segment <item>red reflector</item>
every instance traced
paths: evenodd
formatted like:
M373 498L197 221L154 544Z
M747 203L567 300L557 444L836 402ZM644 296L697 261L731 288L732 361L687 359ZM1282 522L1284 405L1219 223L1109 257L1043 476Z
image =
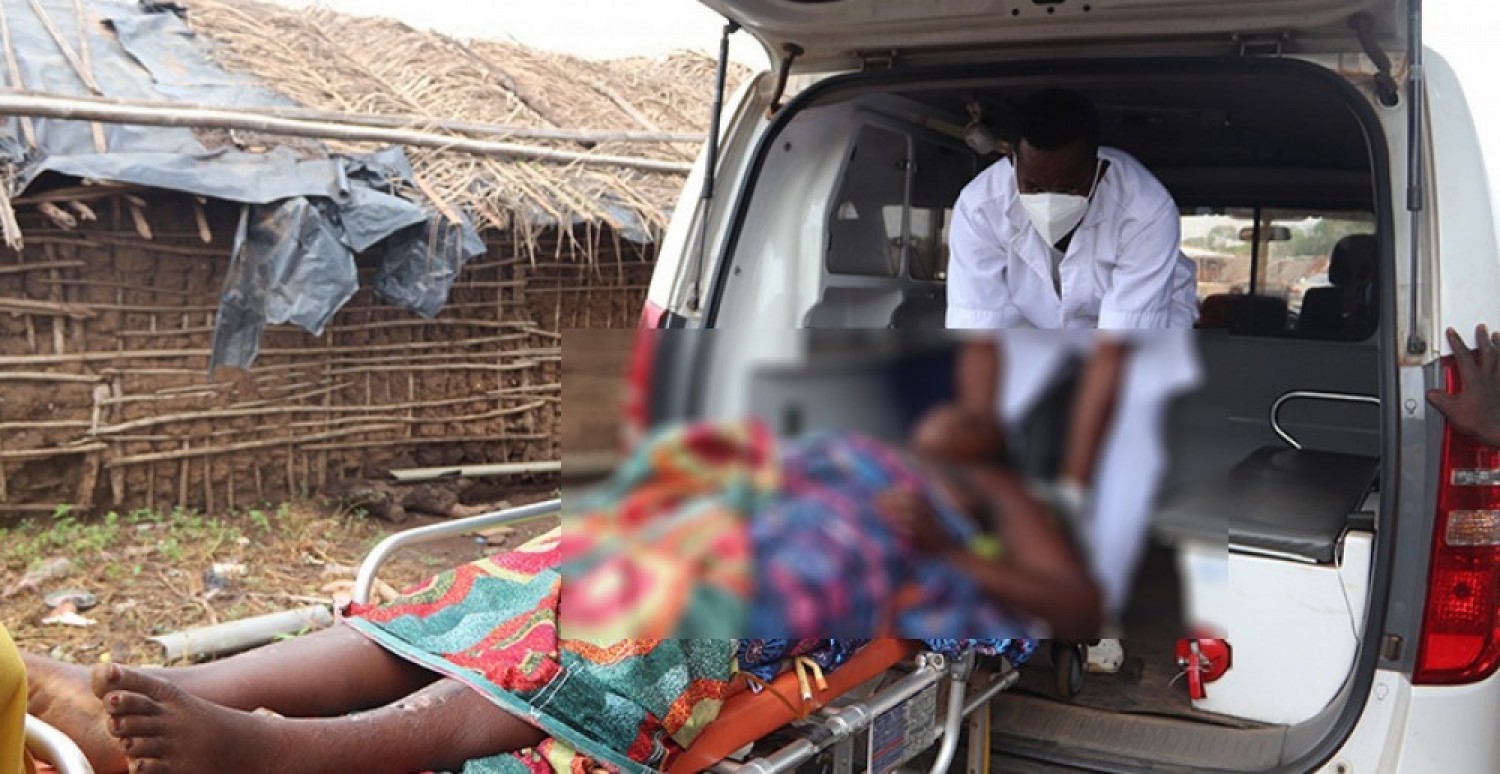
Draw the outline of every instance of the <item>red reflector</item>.
M1478 472L1500 469L1500 453L1445 427L1440 470L1438 504L1426 604L1414 683L1433 685L1471 684L1491 676L1500 665L1500 531L1497 527L1497 515L1500 511L1500 487ZM1462 390L1451 356L1442 362L1449 393Z

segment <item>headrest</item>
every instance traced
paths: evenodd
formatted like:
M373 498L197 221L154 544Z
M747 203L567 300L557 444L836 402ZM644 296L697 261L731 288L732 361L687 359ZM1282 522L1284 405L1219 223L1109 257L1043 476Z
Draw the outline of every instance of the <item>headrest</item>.
M1337 286L1356 286L1372 282L1375 274L1376 256L1376 242L1373 235L1365 234L1356 234L1344 237L1334 246L1330 259L1328 274L1330 284Z
M1235 296L1227 294L1217 294L1206 297L1200 305L1199 318L1196 327L1205 329L1228 328L1231 324L1235 307Z

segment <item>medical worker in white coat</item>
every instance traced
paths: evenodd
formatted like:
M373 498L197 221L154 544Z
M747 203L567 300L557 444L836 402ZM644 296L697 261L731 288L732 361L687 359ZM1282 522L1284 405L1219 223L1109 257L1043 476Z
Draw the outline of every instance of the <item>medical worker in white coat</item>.
M1074 92L1051 88L1033 95L1022 105L1021 136L1013 159L998 160L967 185L956 203L950 231L946 321L949 328L980 329L1041 328L1159 329L1192 327L1197 315L1196 265L1180 251L1180 215L1172 196L1141 163L1122 151L1099 147L1099 118L1090 101Z
M1199 364L1190 331L1197 317L1196 266L1180 250L1180 213L1167 189L1137 160L1120 150L1100 147L1100 121L1092 104L1082 94L1051 88L1032 95L1022 107L1021 136L1013 158L992 164L963 190L957 203L951 227L947 293L948 328L994 330L1047 329L1056 333L1002 333L999 342L1006 355L995 412L1013 429L1071 355L1085 354L1097 344L1093 335L1060 329L1154 330L1156 335L1130 335L1129 362L1092 482L1066 482L1057 490L1083 510L1087 528L1082 536L1112 619L1122 614L1135 570L1146 543L1157 492L1167 464L1163 427L1171 398L1199 383ZM1091 668L1113 672L1124 659L1118 640L1110 639L1090 654Z

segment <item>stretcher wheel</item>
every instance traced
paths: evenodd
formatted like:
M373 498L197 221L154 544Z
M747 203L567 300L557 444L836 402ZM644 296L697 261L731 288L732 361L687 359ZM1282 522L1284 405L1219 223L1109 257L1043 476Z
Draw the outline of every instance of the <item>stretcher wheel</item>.
M1082 691L1087 660L1086 645L1070 643L1057 643L1052 646L1052 657L1055 675L1055 690L1061 698L1072 699Z

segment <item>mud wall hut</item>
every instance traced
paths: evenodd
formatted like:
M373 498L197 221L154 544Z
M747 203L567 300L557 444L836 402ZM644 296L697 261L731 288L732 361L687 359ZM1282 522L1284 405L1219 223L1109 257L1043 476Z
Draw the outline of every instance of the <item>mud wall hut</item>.
M95 2L1 0L7 25L7 89L123 106L218 105L300 122L371 127L536 150L530 157L454 150L439 143L400 146L221 127L176 128L36 117L10 117L0 130L1 218L7 247L0 248L0 517L58 508L236 507L317 490L341 478L378 476L392 469L558 460L561 417L562 330L632 326L637 320L658 239L704 127L714 63L691 53L661 61L589 62L500 43L461 42L384 20L245 3L146 4ZM333 172L331 194L286 182L313 167ZM229 184L249 164L248 188L270 187L253 197ZM320 250L336 255L326 265L307 258ZM546 159L546 151L564 151L566 164Z

